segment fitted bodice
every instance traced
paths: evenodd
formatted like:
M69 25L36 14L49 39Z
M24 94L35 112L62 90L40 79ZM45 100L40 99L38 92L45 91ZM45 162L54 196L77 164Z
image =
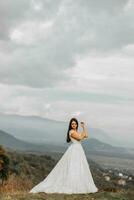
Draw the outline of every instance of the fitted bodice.
M71 132L69 130L69 135L72 142L72 143L76 144L80 144L81 142L77 140L72 137L71 136Z

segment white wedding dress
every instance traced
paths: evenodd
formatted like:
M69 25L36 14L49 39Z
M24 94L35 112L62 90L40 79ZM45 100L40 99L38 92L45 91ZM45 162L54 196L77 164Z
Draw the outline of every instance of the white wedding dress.
M52 170L43 181L38 184L30 190L30 193L36 193L40 192L51 193L62 193L71 194L94 193L98 191L98 189L95 184L93 180L92 174L91 174L89 165L88 164L85 153L81 144L81 142L71 137L71 135L70 134L71 144L66 151Z

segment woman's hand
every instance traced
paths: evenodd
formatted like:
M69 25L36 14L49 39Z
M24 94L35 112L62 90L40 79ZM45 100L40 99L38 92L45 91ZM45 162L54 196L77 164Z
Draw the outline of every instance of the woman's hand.
M80 122L82 128L84 128L85 125L84 122Z

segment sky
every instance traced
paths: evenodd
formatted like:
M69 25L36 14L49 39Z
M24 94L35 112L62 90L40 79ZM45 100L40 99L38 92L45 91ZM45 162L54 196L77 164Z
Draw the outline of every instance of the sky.
M0 97L0 112L5 114L30 115L34 115L61 121L69 121L72 116L84 121L86 125L104 130L110 135L120 140L125 144L133 146L134 136L134 52L134 0L79 0L75 1L71 0L1 0L0 3Z

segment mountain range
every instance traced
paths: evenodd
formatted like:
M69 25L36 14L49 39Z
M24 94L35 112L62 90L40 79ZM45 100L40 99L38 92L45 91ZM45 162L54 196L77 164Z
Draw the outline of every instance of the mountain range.
M17 138L25 141L34 143L43 144L49 143L56 145L64 145L66 142L66 138L68 126L68 122L65 122L53 120L36 116L29 116L9 115L0 113L0 129L4 131L9 133ZM110 145L117 146L121 146L117 140L118 139L113 138L110 136L104 131L103 130L87 126L90 138L95 138L105 143L112 144ZM79 132L81 128L82 127L79 127Z
M0 144L9 149L23 151L31 153L42 154L42 153L55 152L64 153L70 144L66 143L65 145L58 145L46 143L47 144L37 144L28 142L18 139L17 138L2 130L0 130ZM94 138L89 138L91 139L84 140L82 141L82 145L84 148L86 153L95 154L102 155L119 157L120 156L126 158L130 158L134 159L134 158L133 154L129 153L128 152L126 148L122 147L115 147L113 146L100 141Z

